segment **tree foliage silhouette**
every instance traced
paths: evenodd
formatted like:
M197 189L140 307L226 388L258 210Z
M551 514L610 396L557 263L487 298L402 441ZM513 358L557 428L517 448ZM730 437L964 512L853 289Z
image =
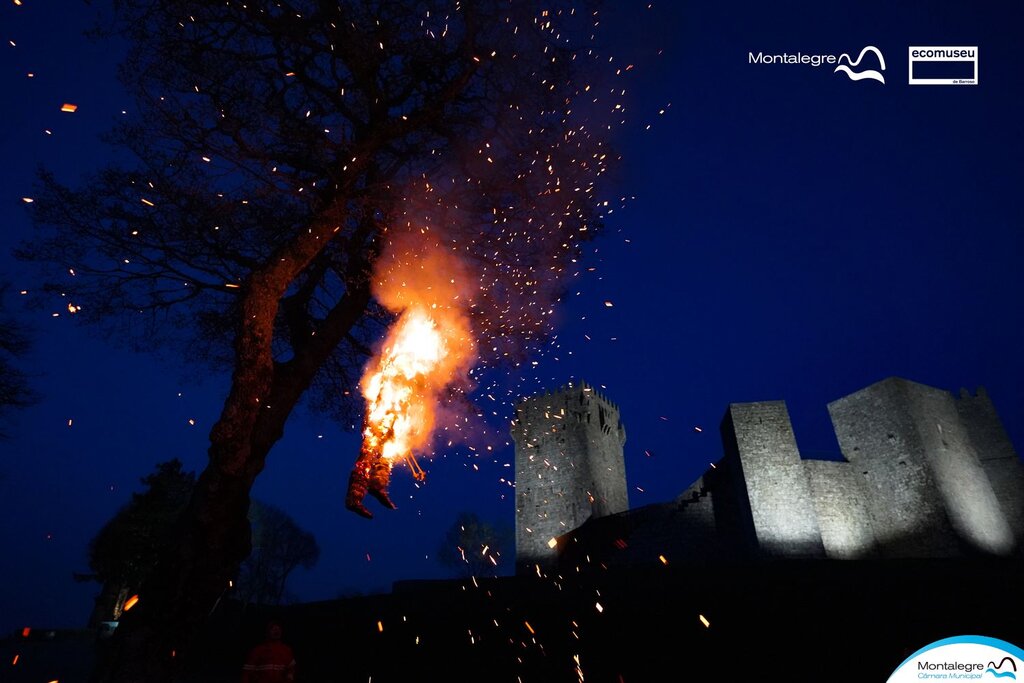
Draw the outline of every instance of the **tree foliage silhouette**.
M174 525L187 504L195 484L195 473L183 471L181 462L177 459L157 464L155 471L139 480L146 488L141 492L132 494L131 500L116 513L100 530L90 543L88 555L91 575L78 578L95 580L101 583L102 588L90 625L119 618L125 599L139 591L143 583L154 571L162 551L173 538Z
M90 543L89 564L92 574L79 578L96 580L103 585L98 607L100 614L94 616L93 622L119 618L125 598L137 593L154 572L163 550L174 538L175 527L192 494L196 481L194 473L184 471L178 458L157 465L154 472L141 479L144 490L133 494L131 500L104 525ZM242 564L233 590L223 592L242 602L260 604L279 604L285 599L287 578L298 567L311 568L318 562L320 550L313 534L301 528L286 512L275 506L254 500L250 506L249 517L252 527L253 551Z
M446 533L437 552L438 561L444 566L452 569L465 576L495 576L505 569L504 563L510 557L513 535L511 529L506 526L492 524L482 520L474 513L464 512L459 514L453 524Z
M172 531L175 523L188 501L195 484L195 473L183 471L181 462L177 459L157 464L155 471L139 480L146 488L141 492L132 494L131 500L106 523L89 544L89 566L99 581L126 585L130 590L138 589L143 581L155 568L162 549L172 537Z

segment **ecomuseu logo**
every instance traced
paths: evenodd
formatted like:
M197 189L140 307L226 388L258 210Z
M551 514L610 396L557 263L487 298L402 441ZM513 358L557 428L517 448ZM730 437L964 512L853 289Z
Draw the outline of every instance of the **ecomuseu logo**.
M1008 678L1016 681L1017 666L1015 660L1008 656L1001 659L998 665L994 661L990 661L985 672L991 674L997 678ZM1005 665L1006 670L1002 670Z
M1024 650L1008 642L986 636L967 635L948 638L934 642L917 651L903 662L888 679L889 683L929 680L968 680L1017 681L1018 662L1024 662Z
M868 45L862 49L855 61L851 60L850 55L846 53L841 54L838 59L839 65L834 69L834 73L843 72L853 81L858 81L864 79L872 79L884 84L884 76L881 72L886 69L884 58L881 51L876 46ZM871 64L860 67L861 62L869 51L876 56L879 69L866 68Z

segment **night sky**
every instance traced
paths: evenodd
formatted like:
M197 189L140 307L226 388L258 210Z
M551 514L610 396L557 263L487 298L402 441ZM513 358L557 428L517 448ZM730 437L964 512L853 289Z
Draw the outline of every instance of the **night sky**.
M950 391L986 386L1018 451L1024 450L1023 175L1024 64L1019 57L1021 3L772 3L772 7L663 2L615 4L602 22L609 53L632 68L623 99L626 121L607 134L623 156L606 194L627 199L609 218L604 236L585 246L587 268L558 309L558 340L516 384L524 394L583 377L619 404L627 433L625 458L632 507L673 498L722 454L717 426L729 402L786 399L804 457L838 457L825 404L893 374ZM45 166L67 182L110 161L113 152L98 138L131 104L115 77L124 46L83 37L106 4L4 0L1 10L0 272L11 285L6 308L36 340L23 364L42 400L8 420L0 450L0 635L21 627L84 627L98 585L74 583L71 572L87 572L86 544L158 462L177 457L196 472L205 466L207 435L223 404L228 376L203 376L187 358L133 353L99 336L56 307L35 310L17 295L41 280L8 252L33 234L23 197L32 197L36 171ZM342 508L348 473L358 449L358 435L300 408L255 485L253 496L282 507L319 540L322 556L313 571L296 570L289 588L302 601L389 590L393 580L452 576L434 557L442 536L461 510L513 525L512 448L481 456L463 448L440 453L427 464L427 482L418 490L405 470L396 470L391 491L400 508L367 522ZM908 45L978 45L979 86L908 86ZM826 66L748 64L748 53L856 54L869 43L883 50L886 82L854 81ZM508 424L511 404L479 397L493 424ZM75 114L59 111L64 102L78 104Z

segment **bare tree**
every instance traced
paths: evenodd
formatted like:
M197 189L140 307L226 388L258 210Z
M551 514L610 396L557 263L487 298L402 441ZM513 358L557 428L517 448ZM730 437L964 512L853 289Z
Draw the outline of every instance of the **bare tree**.
M254 500L250 508L249 518L252 527L253 547L249 556L241 565L234 597L246 603L279 605L287 599L286 587L288 578L294 570L300 566L310 570L319 559L320 549L313 534L300 528L289 515L277 507Z
M472 306L483 367L522 360L524 351L549 333L553 305L567 279L578 274L579 243L593 234L601 214L594 184L611 156L583 112L615 105L601 101L587 68L608 61L593 49L593 12L509 0L388 2L343 0L226 0L119 0L113 28L132 45L121 75L138 104L112 136L119 160L74 189L45 174L34 206L37 235L20 253L47 268L49 288L66 293L83 317L141 346L187 349L188 359L231 370L231 387L210 437L209 462L197 483L176 537L117 634L102 679L165 681L188 650L188 640L250 551L249 492L298 400L311 388L315 401L343 413L355 411L359 370L387 318L371 297L371 273L383 246L397 233L426 235L471 264L480 281Z

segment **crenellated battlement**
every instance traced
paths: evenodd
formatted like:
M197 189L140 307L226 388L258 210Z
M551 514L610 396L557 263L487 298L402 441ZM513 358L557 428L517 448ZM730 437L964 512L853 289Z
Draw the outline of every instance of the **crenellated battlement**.
M513 423L513 437L526 431L535 432L542 424L554 429L565 429L566 425L574 421L579 424L593 425L606 435L616 434L622 443L626 440L626 432L620 418L619 407L604 394L582 380L576 384L570 382L559 389L524 399L516 408L516 417Z

